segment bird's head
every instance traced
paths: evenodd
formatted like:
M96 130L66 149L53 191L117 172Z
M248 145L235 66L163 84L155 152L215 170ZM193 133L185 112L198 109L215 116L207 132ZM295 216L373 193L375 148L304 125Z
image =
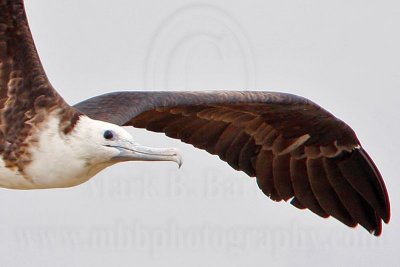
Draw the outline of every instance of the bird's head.
M97 120L94 120L87 117L81 117L76 127L75 131L71 133L74 140L73 144L76 148L82 158L87 161L89 165L103 164L110 165L120 162L129 161L171 161L176 162L180 167L182 163L182 158L179 150L175 148L153 148L140 145L136 142L131 134L122 127L117 125Z

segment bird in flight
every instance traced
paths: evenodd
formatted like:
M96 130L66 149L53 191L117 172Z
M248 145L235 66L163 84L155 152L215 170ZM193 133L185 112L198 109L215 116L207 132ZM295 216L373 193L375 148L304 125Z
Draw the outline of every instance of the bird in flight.
M88 180L102 170L118 162L133 161L174 161L180 165L182 161L181 153L175 148L153 148L140 145L122 126L132 126L156 132L160 132L218 156L233 168L255 178L262 192L275 201L288 201L298 209L307 209L324 218L331 216L352 228L359 224L378 237L382 232L382 222L389 223L390 209L388 194L383 179L373 161L362 147L353 130L346 124L310 100L290 94L259 91L193 91L185 92L139 91L115 92L94 97L72 106L68 105L51 85L42 66L31 35L24 8L23 0L0 0L0 187L18 189L64 188L78 185Z

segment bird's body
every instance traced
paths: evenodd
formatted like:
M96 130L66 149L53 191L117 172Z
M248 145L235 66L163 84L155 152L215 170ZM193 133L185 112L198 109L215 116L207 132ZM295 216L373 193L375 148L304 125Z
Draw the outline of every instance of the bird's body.
M90 142L90 138L86 138L82 133L94 130L91 126L94 121L83 115L79 120L74 131L68 134L64 134L60 129L60 118L56 113L50 114L47 119L43 123L42 128L34 133L35 139L27 140L29 144L24 154L29 156L29 161L25 164L18 168L14 168L6 167L6 162L0 161L2 167L0 170L0 186L7 188L18 189L28 189L59 188L75 186L86 181L111 164L104 163L98 164L92 163L95 159L86 154L82 149L82 142Z
M74 159L73 147L68 145L68 140L60 136L59 127L59 118L54 114L50 114L39 129L35 129L24 143L27 143L26 150L22 153L25 158L24 163L18 163L15 167L11 167L8 162L1 159L0 162L2 168L0 168L0 186L15 189L33 189L42 187L46 188L56 184L59 186L65 184L65 180L78 175L73 171L79 167L83 163ZM52 172L52 176L47 174Z
M288 201L297 208L310 210L321 217L332 216L349 226L353 227L359 224L377 236L381 233L382 221L388 223L390 216L389 199L383 180L376 166L361 145L354 132L349 126L309 100L289 94L257 91L237 92L227 91L183 92L117 92L96 97L82 102L72 107L65 102L48 81L37 54L27 21L22 0L0 0L0 187L16 189L32 189L70 187L83 183L105 168L121 161L174 161L180 165L182 161L179 151L173 148L159 149L141 146L134 139L122 126L132 126L160 132L217 155L235 169L243 171L251 177L255 177L261 190L274 201Z

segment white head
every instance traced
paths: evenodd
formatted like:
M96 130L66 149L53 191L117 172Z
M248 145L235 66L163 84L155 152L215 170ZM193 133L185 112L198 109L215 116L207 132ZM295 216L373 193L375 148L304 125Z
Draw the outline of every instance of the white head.
M27 166L25 174L32 183L31 188L67 187L76 185L86 181L100 171L107 167L119 162L128 161L174 161L180 166L182 163L182 158L179 151L174 148L165 148L165 149L145 147L137 144L131 134L121 127L113 124L91 119L85 116L81 116L71 133L65 134L59 129L59 120L53 117L49 121L46 127L39 134L39 138L38 147L33 148L31 152L33 158L32 163Z
M71 144L79 157L84 160L90 165L103 164L111 165L119 162L128 161L174 161L180 166L182 162L181 156L178 150L174 148L152 148L139 145L134 139L131 134L121 127L117 125L101 121L91 119L86 116L81 117L70 136L73 141Z

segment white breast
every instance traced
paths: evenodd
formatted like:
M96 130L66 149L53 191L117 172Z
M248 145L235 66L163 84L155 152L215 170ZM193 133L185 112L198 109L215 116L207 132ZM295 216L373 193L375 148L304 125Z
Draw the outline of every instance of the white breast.
M32 187L32 183L25 178L21 173L16 170L13 170L5 167L5 165L4 161L0 158L0 186L5 188L20 189L28 189Z
M5 167L3 162L0 158L0 186L3 187L17 189L32 189L62 187L68 187L77 185L86 181L104 167L92 168L86 165L84 161L76 156L76 152L71 144L71 138L60 131L59 126L59 118L55 116L51 116L39 133L38 143L30 148L30 152L32 156L32 162L25 167L23 173Z

